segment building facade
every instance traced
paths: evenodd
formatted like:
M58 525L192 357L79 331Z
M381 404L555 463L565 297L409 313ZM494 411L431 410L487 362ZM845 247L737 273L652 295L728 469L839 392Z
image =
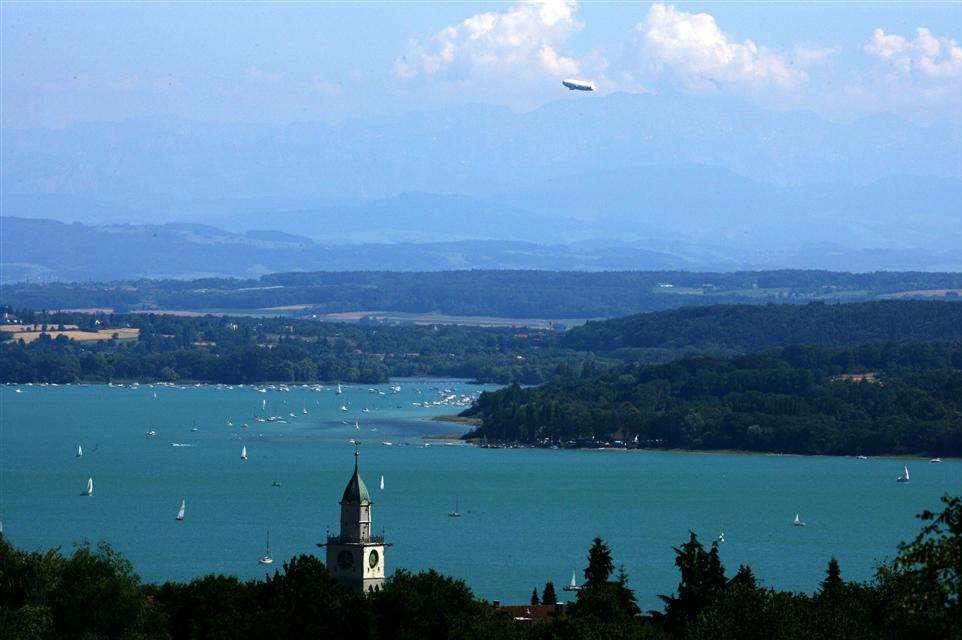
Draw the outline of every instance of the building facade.
M384 543L383 536L372 535L372 510L373 504L366 486L360 475L358 461L359 453L355 450L355 468L341 498L340 535L329 535L326 544L326 564L331 575L341 582L359 591L368 592L379 590L383 584L385 573Z

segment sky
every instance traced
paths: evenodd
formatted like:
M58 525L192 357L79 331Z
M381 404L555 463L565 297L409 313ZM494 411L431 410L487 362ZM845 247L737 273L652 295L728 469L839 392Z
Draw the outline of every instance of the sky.
M79 122L156 118L217 122L267 122L328 121L487 103L526 112L552 100L576 98L559 85L566 76L595 80L601 94L622 91L734 97L772 109L808 109L842 122L886 111L919 121L959 120L962 109L962 3L591 3L560 0L542 3L241 3L3 3L0 7L2 42L0 123L7 128L58 128Z

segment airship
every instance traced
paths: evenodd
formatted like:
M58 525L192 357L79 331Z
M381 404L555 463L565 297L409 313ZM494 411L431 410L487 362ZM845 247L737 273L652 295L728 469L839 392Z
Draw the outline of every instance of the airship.
M595 91L596 89L594 82L590 81L574 79L565 79L561 83L570 90L589 91Z

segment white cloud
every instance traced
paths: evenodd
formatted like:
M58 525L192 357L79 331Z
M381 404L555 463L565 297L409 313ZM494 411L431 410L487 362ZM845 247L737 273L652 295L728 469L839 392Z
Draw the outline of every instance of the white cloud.
M817 47L805 45L796 45L794 49L793 59L799 67L805 68L822 63L829 58L838 54L841 52L841 47L837 45L830 47Z
M962 75L962 49L955 40L944 36L939 37L933 36L930 30L920 26L916 31L916 37L913 41L896 34L886 34L882 28L875 29L871 40L862 47L865 52L891 64L899 75L908 77L934 79L941 79Z
M405 57L395 60L394 69L397 74L404 77L445 75L456 79L477 74L504 73L537 73L554 76L577 75L582 67L576 59L560 54L559 49L571 34L583 26L575 19L577 4L572 0L546 0L542 2L525 1L514 4L501 13L489 12L472 16L457 24L445 28L426 41L412 41Z
M757 87L768 86L790 89L799 81L805 79L805 73L793 68L784 57L749 39L740 42L736 41L719 27L712 15L705 13L694 14L678 10L674 6L657 3L652 5L645 19L635 26L642 63L654 74L670 76L686 89L700 91L718 89L724 85Z

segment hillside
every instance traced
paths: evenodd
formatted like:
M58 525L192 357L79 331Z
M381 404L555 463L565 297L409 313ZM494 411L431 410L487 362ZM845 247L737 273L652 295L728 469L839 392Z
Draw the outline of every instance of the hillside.
M800 306L768 305L721 305L641 314L588 323L567 332L562 341L562 345L573 349L600 352L629 352L633 349L688 349L700 351L724 350L745 353L796 344L804 344L828 347L843 346L873 341L962 340L962 304L947 304L930 301L906 301L886 300L839 305L814 303Z
M571 271L459 270L428 272L397 271L301 272L271 274L257 279L141 280L118 280L107 282L41 283L0 285L2 300L12 307L38 309L111 308L242 311L247 313L288 314L310 317L337 312L390 311L513 318L574 319L614 317L640 312L721 304L806 303L815 299L830 302L864 301L897 294L944 297L946 289L962 289L962 273L881 272L860 274L820 271L759 271L724 273L688 271Z

